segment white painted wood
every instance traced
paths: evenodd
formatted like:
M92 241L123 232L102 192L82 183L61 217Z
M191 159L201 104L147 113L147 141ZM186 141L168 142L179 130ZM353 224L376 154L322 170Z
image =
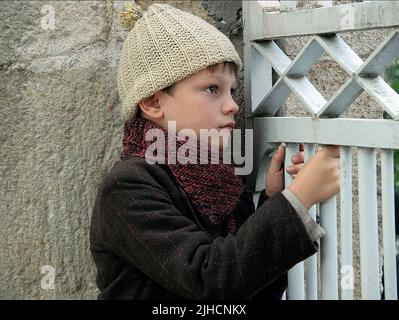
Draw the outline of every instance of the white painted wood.
M258 116L274 116L279 109L280 109L291 92L291 90L287 84L284 80L284 77L280 77L279 79L272 88L262 100L252 113L251 117Z
M345 112L363 91L363 87L358 84L353 78L349 78L344 84L329 100L318 112L316 116L319 117L338 117Z
M300 99L310 113L316 115L326 103L325 99L306 77L296 78L287 77L284 79L291 91L295 92L296 96Z
M321 7L329 7L333 5L333 1L331 0L319 0L318 2L317 0L317 5Z
M251 47L250 57L251 65L250 79L251 95L251 106L258 106L264 97L265 93L270 91L272 82L272 68L270 63L260 55L258 51Z
M377 207L376 164L376 153L375 149L365 148L358 148L358 182L359 204L359 224L360 246L361 291L361 298L365 300L380 300L379 274L378 230Z
M288 142L288 153L293 152L299 143L304 143L308 160L314 144L341 145L341 177L340 218L341 254L339 258L340 266L352 266L352 181L351 146L359 147L359 214L361 257L361 290L363 299L379 299L378 248L378 235L376 193L376 171L375 148L382 148L382 184L384 263L386 299L396 299L396 271L394 263L394 242L392 216L393 209L392 166L392 149L399 149L399 95L379 76L399 53L399 31L395 30L384 40L364 62L337 33L351 31L398 27L399 1L367 1L333 6L331 1L317 1L320 8L296 11L297 1L243 1L244 43L244 78L246 113L245 126L254 129L254 165L258 176L253 180L258 192L261 184L259 176L265 173L267 145ZM321 240L321 259L320 280L317 273L317 254L298 264L289 271L289 287L283 299L318 299L317 280L321 286L320 298L325 299L338 299L339 292L341 299L353 299L353 288L338 287L337 226L336 196L320 204L321 222L327 233ZM326 51L350 77L339 90L327 101L306 77L321 55ZM395 120L373 119L338 119L364 90ZM314 117L311 118L274 117L290 94L294 93ZM305 35L312 36L292 62L273 40L281 38ZM280 77L272 88L272 67ZM315 220L316 211L314 207L309 212ZM288 174L286 184L292 178ZM253 198L257 202L258 194Z
M278 68L281 72L285 67L285 71L281 74L280 78L274 86L266 95L264 99L256 106L252 116L269 116L274 115L283 104L292 90L304 104L310 113L317 114L322 108L326 104L326 100L304 75L322 52L314 53L320 46L314 41L310 41L301 51L288 67L286 67L288 60L281 57L281 50L279 51L274 47L270 47L257 45L256 47L259 51L263 52L263 56L271 60L275 55L280 55ZM313 47L314 43L317 46Z
M312 67L317 61L320 56L324 53L324 50L318 42L315 36L314 38L310 39L297 55L287 70L286 75L292 77L305 77Z
M288 275L288 279L287 298L290 300L305 300L304 279L304 261L297 263L294 267L289 270ZM294 154L299 151L299 144L287 144L285 151L286 151L284 168L286 168L292 164L291 159ZM285 187L292 183L293 179L290 174L288 174L286 170L284 170L285 180Z
M263 11L270 12L279 12L280 10L280 1L278 0L271 0L267 1L257 1L260 6L265 10Z
M280 11L283 12L288 11L292 11L296 10L297 6L297 1L293 0L280 0Z
M318 296L317 287L317 254L314 254L305 260L304 264L305 270L305 280L306 300L317 300ZM315 151L315 144L304 144L304 161L306 162L314 155ZM314 205L308 210L313 220L316 221L316 205Z
M261 32L259 26L262 25L264 12L262 8L257 1L242 1L243 19L243 38L244 44L243 48L244 54L243 60L245 68L244 69L244 90L245 112L245 128L250 129L252 128L252 120L249 116L253 113L252 106L256 106L256 104L254 105L252 100L256 98L257 93L253 93L255 89L251 86L254 82L252 62L253 49L250 40L251 37L255 36ZM264 75L264 81L263 85L265 90L271 86L271 77L272 69L270 68ZM256 177L255 179L251 176L248 180L256 181ZM258 158L254 160L255 164L259 159ZM257 91L255 92L259 92L259 86Z
M321 279L321 299L326 300L338 300L338 266L337 243L337 219L336 200L336 196L333 197L324 202L320 203L320 223L325 231L326 235L321 238L320 243L321 271L320 269Z
M399 26L397 12L399 12L399 1L373 1L369 2L354 3L304 10L299 10L278 14L265 12L263 18L263 22L258 25L261 31L251 37L251 40L271 40L284 37L300 36L353 31L393 27Z
M399 120L399 96L397 92L385 82L380 76L374 78L356 77L356 80L368 94L377 100L382 108L395 120Z
M353 267L352 221L353 217L352 215L353 211L352 198L352 156L351 147L340 147L340 172L341 176L340 179L341 183L340 190L340 249L341 247L340 262L341 270L346 272ZM354 280L351 275L343 274L341 271L341 276L347 277L341 281L340 290L342 300L353 300L353 292Z
M254 119L254 136L262 136L265 142L276 143L283 141L297 143L313 143L330 145L353 146L359 147L378 148L399 149L399 126L397 121L385 119L319 119L308 117L299 118L297 117L258 117Z
M385 300L398 300L397 289L397 278L396 271L397 273L396 262L395 229L394 182L394 171L393 150L383 149L381 152L381 176L382 198L383 236L384 269L384 276Z
M390 34L374 51L368 58L358 72L359 76L368 76L375 77L379 75L384 72L386 68L394 59L398 57L399 49L399 31L394 29Z
M257 96L253 100L255 104L252 116L272 116L277 112L291 92L295 93L310 113L318 117L338 117L347 110L355 100L364 90L378 101L383 109L395 120L399 119L399 95L380 77L374 76L370 77L366 76L365 71L377 71L388 64L394 56L399 54L399 39L398 32L394 31L380 48L373 53L373 57L369 59L364 63L350 47L338 35L326 36L316 36L312 37L292 62L273 41L266 41L252 44L258 55L251 53L253 57L254 72L251 78L259 88L253 95ZM317 89L313 86L306 76L311 68L325 51L349 74L350 78L327 102ZM280 74L280 78L273 88L265 87L263 82L259 79L266 78L264 69L270 70L271 66ZM260 61L263 57L269 64L265 68ZM268 77L272 75L267 72Z
M264 21L265 12L262 6L262 2L267 2L265 1L259 1L248 0L242 1L243 19L243 25L244 29L243 36L244 44L249 42L256 38L261 37L262 33L262 25Z
M350 75L351 75L363 64L363 60L346 44L340 36L336 35L330 36L316 36L315 38L317 41L330 56Z
M266 41L262 42L253 42L252 45L263 57L269 61L269 62L279 75L283 74L287 69L291 63L291 61L285 54L277 45L274 41Z

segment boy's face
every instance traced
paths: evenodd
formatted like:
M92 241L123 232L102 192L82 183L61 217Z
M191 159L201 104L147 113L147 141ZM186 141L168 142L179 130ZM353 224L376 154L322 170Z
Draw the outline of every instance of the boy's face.
M213 73L205 69L181 80L175 84L171 95L161 91L157 92L155 95L159 109L155 115L155 119L152 117L146 117L156 122L167 130L168 126L168 121L176 121L176 126L177 132L182 129L187 128L192 129L195 133L197 138L200 139L200 129L217 129L218 134L226 125L231 124L235 125L234 116L239 109L231 94L235 91L236 78L226 65L223 69L223 64L219 64ZM218 142L219 149L223 149L224 145L221 137ZM222 133L226 132L229 137L233 128L227 128ZM149 115L145 110L143 116Z

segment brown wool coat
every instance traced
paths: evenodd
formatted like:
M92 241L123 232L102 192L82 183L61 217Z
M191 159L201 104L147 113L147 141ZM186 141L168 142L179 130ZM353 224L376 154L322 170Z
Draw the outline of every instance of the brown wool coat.
M144 159L129 155L127 159L117 161L111 170L104 178L99 188L93 211L90 230L90 247L97 270L97 285L100 291L98 299L161 299L169 300L192 299L280 299L287 284L287 271L297 263L317 252L319 244L310 240L302 222L294 209L280 191L267 200L263 190L256 211L252 199L252 193L246 190L240 195L240 200L233 211L239 228L236 235L223 236L221 228L209 228L195 212L184 192L177 184L165 165L150 165Z

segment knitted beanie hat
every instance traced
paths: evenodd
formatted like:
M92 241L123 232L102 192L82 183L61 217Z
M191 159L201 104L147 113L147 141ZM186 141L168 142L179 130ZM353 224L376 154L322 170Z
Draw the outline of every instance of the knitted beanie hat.
M139 102L155 93L184 78L212 65L227 61L231 61L237 65L239 72L242 68L242 62L232 42L216 28L199 17L166 4L154 3L144 12L137 3L131 3L121 15L126 25L132 28L124 42L118 68L118 89L122 102L122 118L124 122L136 114Z

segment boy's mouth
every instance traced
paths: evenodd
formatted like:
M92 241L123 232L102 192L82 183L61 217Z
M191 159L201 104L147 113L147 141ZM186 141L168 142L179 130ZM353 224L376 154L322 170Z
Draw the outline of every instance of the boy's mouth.
M235 128L235 122L230 122L225 125L219 128L221 129L228 128L226 129L231 129L231 130Z

